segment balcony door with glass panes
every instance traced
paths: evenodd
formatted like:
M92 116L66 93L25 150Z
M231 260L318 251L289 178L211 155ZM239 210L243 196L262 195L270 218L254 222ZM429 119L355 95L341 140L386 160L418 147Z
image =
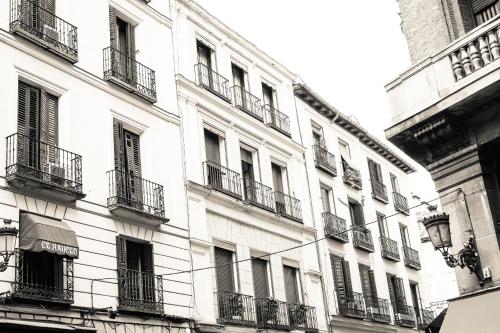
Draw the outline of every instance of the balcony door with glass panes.
M402 243L404 247L411 247L410 244L408 230L406 225L400 224L399 226Z
M389 238L389 234L386 216L380 213L376 213L378 226L379 228L380 236L383 237Z
M278 213L286 213L286 201L284 196L283 173L282 166L278 165L279 164L271 163L272 170L273 184L273 188L275 192L275 197L276 209Z
M330 201L330 192L331 192L330 188L326 187L326 186L321 184L320 187L321 194L322 206L323 212L332 213L332 211Z
M115 26L116 41L114 47L118 51L113 58L115 62L117 74L118 74L121 80L127 81L131 84L135 84L136 80L136 68L134 60L135 58L135 38L134 27L129 23L119 17L116 17Z
M223 172L221 168L220 138L217 134L206 129L205 128L204 132L207 167L207 180L209 185L219 188L223 188Z
M241 161L242 175L245 187L245 198L250 201L257 202L257 190L256 185L254 181L254 172L253 159L252 152L244 148L240 148Z
M279 119L274 111L277 107L275 97L275 92L274 88L269 85L265 83L262 83L262 85L263 105L269 110L267 115L268 117L267 122L276 127L280 128L280 119Z
M245 70L233 63L231 66L232 68L233 85L235 86L234 91L235 105L244 108L246 111L250 107L249 102L245 93L248 89L246 79L247 81L247 75Z
M391 181L391 185L393 193L397 193L400 194L399 184L398 181L397 177L393 174L391 172L390 177Z
M197 49L198 65L199 63L198 70L198 79L200 83L210 88L210 89L214 89L214 79L215 75L213 74L214 66L213 58L214 52L210 47L201 41L197 41Z

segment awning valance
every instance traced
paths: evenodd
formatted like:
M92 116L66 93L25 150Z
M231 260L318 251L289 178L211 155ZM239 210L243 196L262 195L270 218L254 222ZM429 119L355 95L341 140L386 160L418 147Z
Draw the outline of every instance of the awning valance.
M61 220L52 219L41 215L26 213L20 213L20 231L19 248L22 250L37 252L47 252L72 258L78 258L79 254L78 244L75 233L66 223Z

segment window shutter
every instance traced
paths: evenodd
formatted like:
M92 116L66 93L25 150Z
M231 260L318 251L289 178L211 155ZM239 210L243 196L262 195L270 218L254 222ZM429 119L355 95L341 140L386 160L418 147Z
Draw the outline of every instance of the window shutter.
M398 309L403 309L406 305L406 300L404 288L403 279L401 278L396 278L394 279L395 285L395 291L394 289L395 295L396 305Z
M366 265L359 264L359 269L362 288L363 295L367 304L367 306L373 306L375 303L376 299L373 299L372 290L371 279L370 281L369 267L365 266Z
M299 302L297 281L296 268L291 267L287 266L283 266L285 289L286 302L290 304L294 304Z
M128 48L129 48L128 52L129 54L128 55L133 59L135 59L136 52L135 45L135 31L134 27L130 24L128 24L129 43ZM135 75L135 71L131 74ZM131 65L132 67L136 67L132 64Z
M217 163L217 164L221 164L220 150L219 145L219 137L215 134L205 129L204 134L205 132L205 139L206 157L207 161L211 161Z
M54 28L56 28L54 14L55 16L55 0L38 0L38 4L41 8L45 10L46 11L41 11L40 16L41 23L41 27L43 30L43 25L48 25ZM33 3L36 4L36 2Z
M41 91L41 99L40 140L41 141L48 144L48 146L44 145L41 146L41 157L42 163L46 164L47 162L52 163L57 163L56 158L57 158L58 132L58 98L44 91Z
M109 9L109 18L110 38L110 46L115 49L117 49L117 38L118 36L116 22L116 9L110 6Z
M369 269L368 270L368 274L370 282L371 292L372 301L377 303L374 304L378 304L378 296L375 279L374 272L373 270Z
M121 171L125 171L125 160L124 143L124 139L123 126L118 120L114 119L113 122L114 149L115 170L116 169Z
M357 202L354 206L355 222L356 226L364 226L365 224L364 216L363 211L362 205L358 203Z
M40 102L39 97L39 90L22 82L19 82L18 91L18 133L34 139L39 139L39 106Z
M118 282L119 293L120 297L127 297L128 293L127 282L127 243L126 239L122 236L117 236L116 238L117 260Z
M391 304L395 314L397 311L397 307L396 302L394 289L391 275L387 274L386 276L387 280L389 293Z
M255 299L262 298L266 298L270 296L269 289L267 271L267 261L262 259L252 258L252 267L254 290L254 295Z
M332 254L330 254L330 258L331 262L335 285L339 306L342 304L346 304L347 300L346 299L346 289L344 277L344 268L342 263L343 259Z
M223 249L219 248L215 248L215 260L217 284L217 288L219 292L224 291L229 292L233 292L235 291L233 267L233 252Z
M143 201L142 196L142 183L140 178L141 176L140 151L140 144L138 135L125 130L123 130L125 140L124 144L125 148L125 159L127 176L127 181L128 191L127 196L132 200L132 204L138 205L137 208L142 209L141 205Z
M347 295L352 294L353 291L352 286L352 282L351 278L349 262L345 260L342 261L344 272L344 276L345 284Z
M499 0L471 0L473 11L476 14L497 1Z
M376 174L374 167L374 162L372 160L368 159L368 163L369 173L371 179L375 179L376 178L375 174Z
M142 245L142 254L143 272L148 273L143 275L143 292L145 300L153 302L155 299L155 278L154 274L153 245L154 244L148 243Z

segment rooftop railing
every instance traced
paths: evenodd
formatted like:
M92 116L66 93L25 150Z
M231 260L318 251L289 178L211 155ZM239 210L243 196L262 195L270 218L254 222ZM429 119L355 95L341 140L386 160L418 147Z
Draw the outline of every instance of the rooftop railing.
M231 91L229 85L229 80L227 79L204 64L199 63L194 66L195 71L195 75L197 84L211 92L224 100L229 103L231 102Z
M349 239L347 231L347 225L346 220L328 212L322 212L322 216L324 227L325 236L329 238L337 240L343 243L348 243Z

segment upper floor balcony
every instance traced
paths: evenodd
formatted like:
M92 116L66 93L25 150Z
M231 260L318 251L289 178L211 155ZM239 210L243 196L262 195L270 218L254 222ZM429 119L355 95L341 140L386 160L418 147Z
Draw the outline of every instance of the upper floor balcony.
M152 103L157 102L156 91L156 82L155 71L136 61L134 57L129 54L123 53L112 47L108 47L103 50L103 62L104 80L111 82Z
M218 317L217 322L221 324L226 324L251 327L255 326L256 320L255 302L252 296L245 295L233 292L227 292L223 291L217 293L218 313Z
M385 204L389 203L388 198L387 189L385 185L382 183L374 179L371 179L372 191L372 197L377 200Z
M30 0L10 0L10 32L26 39L72 63L78 62L78 53L77 28L56 15L52 12L40 6L38 1Z
M337 170L335 160L335 156L326 149L326 147L319 145L314 145L313 148L315 165L316 167L333 176L337 176Z
M365 302L367 305L367 309L368 317L372 320L377 322L386 323L391 323L390 303L389 300L380 298L365 298Z
M119 310L129 312L139 312L148 314L159 315L163 314L164 310L163 303L163 283L162 276L147 272L142 272L129 269L119 268L118 273L119 303L118 308Z
M6 180L12 186L24 191L28 191L35 194L59 201L73 201L85 197L82 191L82 157L76 154L19 133L15 133L6 138Z
M339 297L339 313L345 316L357 318L362 319L366 317L366 311L363 294L358 292L347 292L345 297Z
M394 309L395 311L395 321L399 326L412 328L416 326L416 323L415 310L412 306L406 305L400 305L402 306L398 306Z
M324 227L325 236L332 239L339 241L346 244L349 240L347 231L347 224L345 219L339 217L328 212L322 212L322 216Z
M362 181L360 171L354 168L345 161L343 159L342 163L343 175L343 182L347 185L357 190L361 190L362 188Z
M163 186L121 170L115 169L107 172L109 191L109 195L107 201L108 208L113 215L129 220L156 227L169 221L165 216L164 197Z
M196 83L200 86L206 89L217 96L221 98L226 102L231 103L231 91L229 85L229 80L227 79L204 64L199 63L194 66Z
M244 192L245 196L244 198L245 202L260 208L273 212L275 211L275 201L273 191L274 190L270 187L260 183L249 178L243 178Z
M391 260L396 261L400 261L400 254L399 254L397 242L387 237L381 236L380 239L381 253L382 257Z
M269 126L283 134L291 138L290 121L288 116L281 112L277 109L267 104L264 106L265 116L265 123Z
M366 228L357 228L359 229L355 229L352 231L353 237L353 243L354 247L368 252L373 253L375 252L373 240L372 235L370 230Z
M280 215L287 218L302 223L302 215L301 204L300 200L281 192L275 190L274 195L276 208L276 212Z
M260 99L253 95L249 92L239 86L232 86L233 98L233 102L236 107L260 121L263 121L263 110Z
M421 265L418 251L411 248L407 246L403 246L402 248L404 256L404 262L407 267L413 268L417 270L421 270Z
M410 211L408 206L408 202L406 197L396 192L393 192L393 196L394 206L395 210L399 212L408 216L410 215Z
M288 303L288 312L291 330L303 330L307 332L314 332L318 331L316 314L316 310L313 306L308 306L302 303Z
M240 200L242 199L242 195L240 174L221 165L215 162L211 161L205 161L203 165L205 186L209 187L233 197Z
M287 330L290 328L290 324L288 314L288 308L287 303L273 298L257 298L255 301L256 312L257 318L257 327L261 329Z
M430 323L434 320L435 316L433 311L426 309L419 309L417 317L417 327L423 330L427 328Z

